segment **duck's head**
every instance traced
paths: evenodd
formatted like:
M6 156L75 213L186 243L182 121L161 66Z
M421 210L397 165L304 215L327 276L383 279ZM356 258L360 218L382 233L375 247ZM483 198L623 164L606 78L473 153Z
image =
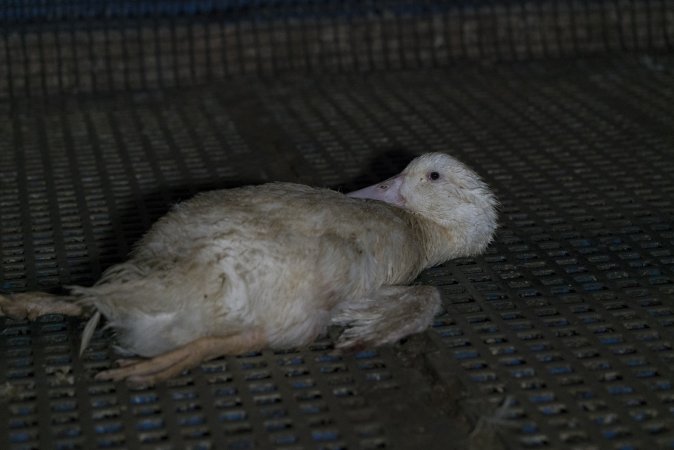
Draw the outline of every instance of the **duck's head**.
M496 200L489 188L474 171L456 159L444 153L429 153L416 158L399 174L387 180L348 194L349 197L380 200L422 216L448 230L456 246L456 256L465 256L482 252L491 241L497 226Z

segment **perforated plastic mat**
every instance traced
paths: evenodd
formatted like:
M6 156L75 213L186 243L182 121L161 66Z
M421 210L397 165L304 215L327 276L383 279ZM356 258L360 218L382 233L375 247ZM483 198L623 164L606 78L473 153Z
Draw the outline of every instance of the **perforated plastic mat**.
M447 150L471 165L494 187L501 202L501 227L496 241L483 257L454 261L425 272L418 281L441 287L446 311L437 320L433 330L395 346L344 355L333 352L329 337L306 349L277 353L269 351L211 362L164 385L137 391L120 384L93 381L92 374L114 362L111 335L100 330L83 358L76 356L82 322L51 315L33 323L2 320L0 335L0 449L131 448L527 448L661 448L674 446L673 336L674 266L674 72L671 58L642 58L481 66L463 65L444 70L310 78L288 76L273 80L239 80L199 88L19 101L1 106L7 119L0 122L0 283L6 293L93 282L104 268L123 259L135 240L173 203L201 190L279 179L350 189L395 173L416 153Z

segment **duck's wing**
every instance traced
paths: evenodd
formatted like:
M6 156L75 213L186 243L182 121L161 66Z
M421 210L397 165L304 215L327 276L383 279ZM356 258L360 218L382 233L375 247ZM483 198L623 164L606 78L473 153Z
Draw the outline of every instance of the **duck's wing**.
M360 348L370 346L376 346L396 342L406 336L424 331L432 324L434 316L441 311L441 297L437 288L430 286L385 286L363 298L352 300L343 304L336 312L332 319L332 323L347 327L340 337L337 344L338 348Z
M183 258L191 252L195 242L215 241L229 237L233 240L252 242L290 235L300 236L310 240L330 236L347 241L354 241L366 251L374 254L381 261L387 260L386 249L404 246L409 260L411 254L414 264L420 237L408 212L384 203L356 200L334 191L287 183L272 183L265 185L203 193L177 206L168 214L158 221L139 243L134 254L134 259L139 260L143 259L169 261Z

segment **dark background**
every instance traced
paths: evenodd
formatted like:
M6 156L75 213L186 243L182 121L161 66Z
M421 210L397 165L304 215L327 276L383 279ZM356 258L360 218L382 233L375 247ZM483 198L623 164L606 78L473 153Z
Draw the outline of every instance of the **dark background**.
M673 336L674 266L674 4L666 0L420 1L71 1L4 2L0 8L0 231L0 291L7 293L93 283L105 268L124 259L140 235L174 203L203 190L280 180L351 190L394 174L420 152L447 151L474 167L495 190L501 203L500 228L496 241L482 257L453 261L423 273L419 281L440 286L446 308L430 331L394 346L344 355L334 354L329 337L306 349L275 353L270 351L214 361L158 387L137 391L120 384L93 381L92 374L114 362L114 339L106 329L97 331L90 351L77 357L82 321L49 315L34 323L0 320L0 449L156 449L565 448L601 449L664 448L674 446Z

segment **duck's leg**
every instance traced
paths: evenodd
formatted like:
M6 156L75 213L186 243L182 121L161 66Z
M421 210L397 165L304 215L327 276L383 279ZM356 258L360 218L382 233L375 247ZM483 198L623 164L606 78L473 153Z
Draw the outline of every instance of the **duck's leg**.
M0 316L7 316L13 319L21 320L26 318L30 320L34 320L40 316L50 314L61 314L71 316L79 316L84 315L85 311L79 304L75 302L73 297L53 295L41 292L29 292L14 294L10 296L0 295Z
M149 359L135 361L125 360L120 361L121 367L100 372L94 377L98 380L110 380L114 381L125 380L131 385L140 386L149 386L176 376L186 370L197 366L202 362L226 355L236 355L260 349L267 345L264 333L256 329L234 335L223 337L203 337L190 342L176 349Z
M337 348L360 348L366 346L375 346L395 342L408 335L421 332L431 325L434 317L441 310L441 299L438 290L431 286L386 286L367 298L351 301L341 306L332 319L332 323L347 327L340 337L337 343Z

